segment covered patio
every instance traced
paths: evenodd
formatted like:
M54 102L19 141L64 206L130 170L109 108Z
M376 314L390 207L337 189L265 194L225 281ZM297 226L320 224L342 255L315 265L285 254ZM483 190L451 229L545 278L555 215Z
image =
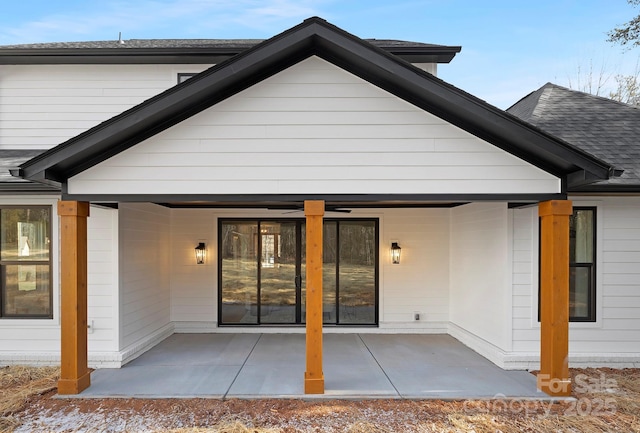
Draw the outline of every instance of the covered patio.
M357 399L370 398L448 399L491 398L551 398L536 389L536 377L525 371L504 371L449 335L347 334L327 334L324 338L325 394L305 395L302 377L305 367L305 336L301 334L220 333L216 334L175 334L121 369L102 369L92 372L92 386L75 397L94 398L115 397L158 398L306 398L324 399L341 398Z
M540 371L538 389L558 397L572 394L568 368L569 220L573 209L566 190L612 176L613 167L539 130L315 17L85 132L21 165L13 174L24 179L59 186L60 264L61 394L92 396L298 396L324 393L325 397L447 398L540 397L533 377L525 372L506 372L448 336L396 336L385 332L449 333L499 364L524 334L514 327L518 297L540 299ZM326 285L323 270L334 263L325 254L324 222L339 213L351 213L350 219L364 218L378 231L365 242L351 242L370 254L369 327L383 329L383 335L358 334L324 335ZM295 222L295 270L282 290L297 294L295 318L281 325L262 309L262 270L276 263L275 235L260 220L284 221L289 213L304 211L304 225ZM247 325L223 315L224 257L252 264L251 296L237 296L229 305L244 303L254 326L284 325L279 332L290 332L289 325L302 325L302 265L305 272L305 335L218 334L225 325ZM105 352L128 366L116 371L97 370L90 379L88 353L98 358ZM538 207L526 223L525 238L515 237L513 208ZM232 241L248 234L224 223L257 219L249 242ZM103 299L102 270L119 278L110 282L111 299ZM404 248L402 264L385 253L400 242ZM140 353L176 331L214 335L174 335L136 360ZM516 296L515 268L528 276ZM335 260L335 292L339 294L340 261ZM193 262L194 244L209 258ZM260 248L264 229L273 251ZM345 246L337 241L327 245L339 253ZM107 317L87 315L90 307ZM94 229L88 232L89 207ZM88 328L96 334L88 345ZM250 287L238 278L243 293Z

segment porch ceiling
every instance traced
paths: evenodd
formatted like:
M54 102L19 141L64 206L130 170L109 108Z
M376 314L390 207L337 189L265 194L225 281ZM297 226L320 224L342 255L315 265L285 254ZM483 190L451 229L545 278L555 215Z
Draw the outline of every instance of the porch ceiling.
M121 195L85 196L73 195L74 199L110 207L117 207L118 202L148 202L171 208L214 208L288 210L303 210L304 200L324 200L327 211L346 209L387 208L451 208L467 204L471 202L492 201L508 202L510 207L516 207L553 199L566 199L565 194L451 194L442 196L431 194L391 194L369 195L316 195L311 194L303 196L293 195L212 195L200 196L178 195Z

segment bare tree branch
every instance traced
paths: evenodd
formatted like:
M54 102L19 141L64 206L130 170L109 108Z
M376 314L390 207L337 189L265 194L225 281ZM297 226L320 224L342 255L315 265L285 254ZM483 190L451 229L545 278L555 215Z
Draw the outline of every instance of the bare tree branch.
M638 15L620 27L617 27L607 33L609 37L607 41L621 44L619 45L640 46L640 15ZM629 4L636 6L640 5L640 0L627 0Z

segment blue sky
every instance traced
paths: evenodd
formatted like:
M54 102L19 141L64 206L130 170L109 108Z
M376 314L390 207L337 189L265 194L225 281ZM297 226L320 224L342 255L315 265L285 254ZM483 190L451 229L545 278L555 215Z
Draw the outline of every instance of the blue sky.
M124 39L169 38L268 38L293 26L310 16L319 16L362 38L400 39L449 45L462 45L462 51L450 64L440 66L439 77L501 108L505 108L549 81L578 88L578 79L585 82L590 68L597 77L603 67L607 75L633 72L640 56L640 49L626 51L605 41L608 30L627 21L640 12L623 0L512 0L508 1L476 0L401 0L389 1L367 0L127 0L24 0L4 2L0 22L0 45L42 42L116 39L121 31ZM612 76L606 86L615 84Z

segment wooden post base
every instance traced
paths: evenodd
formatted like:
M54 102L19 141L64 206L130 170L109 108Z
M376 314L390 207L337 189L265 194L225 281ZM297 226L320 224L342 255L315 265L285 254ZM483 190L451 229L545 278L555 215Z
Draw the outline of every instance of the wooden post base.
M571 379L556 379L552 378L547 374L539 373L537 377L537 386L540 391L542 391L551 396L558 397L568 397L572 395Z
M319 378L310 378L309 373L305 372L305 379L304 388L305 394L324 394L325 387L324 386L324 375Z
M58 395L76 395L86 389L90 386L90 372L88 371L78 379L60 379L58 382Z

